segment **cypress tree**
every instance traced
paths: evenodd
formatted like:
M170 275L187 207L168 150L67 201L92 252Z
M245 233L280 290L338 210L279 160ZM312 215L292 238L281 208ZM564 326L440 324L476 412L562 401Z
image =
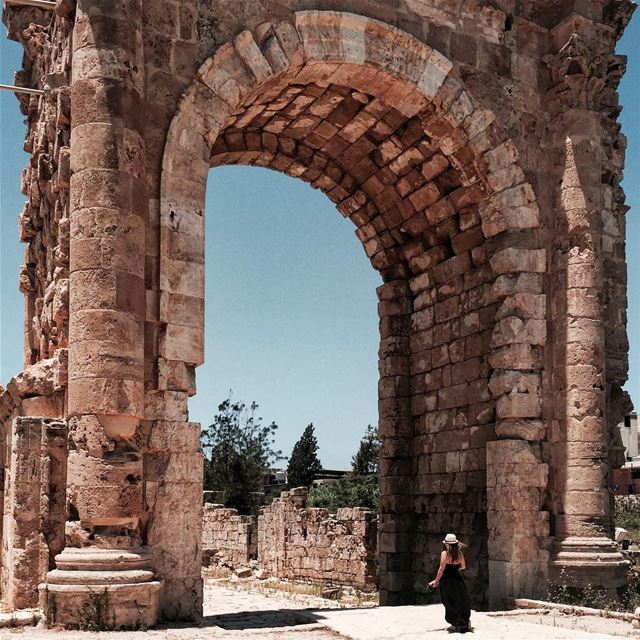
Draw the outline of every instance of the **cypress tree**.
M309 424L294 447L287 468L287 480L288 486L292 488L305 486L310 487L316 474L320 471L322 466L317 454L318 448L318 444L314 432L314 428L313 424Z
M352 458L352 471L354 475L365 475L378 473L378 459L380 444L377 427L368 424L366 433L360 443L358 451Z

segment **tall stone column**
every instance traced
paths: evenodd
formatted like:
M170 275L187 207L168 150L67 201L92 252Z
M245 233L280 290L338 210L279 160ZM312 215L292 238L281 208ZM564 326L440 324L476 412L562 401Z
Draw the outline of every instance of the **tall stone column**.
M602 237L602 169L598 152L603 134L600 114L586 109L569 109L556 119L562 177L558 208L560 240L555 252L555 360L554 387L556 391L556 428L554 448L556 488L559 510L555 518L555 551L551 563L551 582L575 587L601 585L612 591L625 584L628 562L624 560L611 538L610 464L609 459L610 436L607 415L605 380L605 344Z
M42 589L43 604L53 622L68 625L93 624L104 628L155 624L160 584L155 580L148 555L142 544L141 518L143 510L142 454L136 441L144 404L144 318L145 314L144 245L148 203L145 185L145 152L143 140L144 104L141 0L80 0L77 7L72 71L71 202L69 386L68 391L69 437L66 548L56 558L56 569L50 572Z
M552 385L554 410L553 447L554 484L550 487L553 505L555 545L549 571L552 583L581 588L591 584L603 586L613 592L625 583L627 564L611 538L612 529L610 465L611 436L607 395L607 347L605 333L606 314L604 256L608 249L603 243L606 214L610 206L606 198L612 167L606 153L610 139L610 128L618 115L616 89L624 68L624 61L614 54L615 44L624 27L622 23L615 29L596 29L590 19L574 14L561 22L550 34L556 53L546 58L552 82L547 101L553 119L549 128L551 155L556 163L549 171L558 178L559 188L554 214L553 297L552 305L554 340Z
M605 256L611 251L606 236L612 232L609 213L613 203L611 183L617 169L610 155L618 129L617 85L624 70L624 59L615 55L615 45L633 12L612 4L605 16L605 28L578 14L566 18L551 31L551 42L556 52L546 58L552 83L546 99L552 122L549 128L549 157L556 162L548 170L559 185L553 216L549 223L554 229L552 301L553 365L549 403L553 406L552 450L553 482L550 488L555 540L550 569L551 583L580 588L590 585L602 585L613 593L625 583L627 565L610 536L613 532L610 469L612 439L610 431L613 407L607 393L607 302L605 293ZM595 2L591 15L596 16L602 5Z

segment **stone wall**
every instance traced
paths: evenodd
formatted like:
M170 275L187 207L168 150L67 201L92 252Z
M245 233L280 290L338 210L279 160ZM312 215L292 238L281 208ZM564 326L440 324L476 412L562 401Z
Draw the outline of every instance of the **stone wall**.
M202 547L204 565L213 564L223 564L235 567L246 565L249 561L257 558L258 544L258 525L256 516L248 516L238 515L237 510L223 507L223 505L205 503L203 514Z
M4 604L11 609L36 606L38 599L37 586L54 566L54 556L63 549L65 540L67 437L66 392L68 369L70 194L70 138L71 104L70 93L72 4L61 0L55 13L26 6L17 11L5 6L3 16L9 37L23 44L23 68L15 73L15 85L45 89L44 95L17 94L21 113L25 116L27 127L24 148L31 155L22 177L21 188L26 200L19 219L20 241L26 244L24 262L16 282L24 296L23 358L24 370L13 377L5 389L0 386L0 464L3 475L2 571L1 578Z
M142 521L142 530L146 535L145 542L149 545L156 575L164 581L160 603L160 614L167 619L197 619L202 606L201 556L203 458L200 446L200 424L180 421L184 415L168 414L168 420L143 423L140 435L140 448L144 453L144 498L147 508Z
M48 570L54 568L54 556L64 548L66 511L67 423L65 419L66 349L58 349L53 358L40 360L12 378L6 389L0 388L0 473L2 480L0 495L2 507L2 568L0 572L0 582L5 605L12 610L36 606L38 599L37 587L44 579Z
M376 566L377 518L374 513L362 508L340 508L334 516L325 509L305 507L307 489L294 489L288 492L284 492L267 507L263 508L258 519L258 558L260 567L270 575L288 580L306 580L325 584L348 585L367 591L375 589L377 582Z

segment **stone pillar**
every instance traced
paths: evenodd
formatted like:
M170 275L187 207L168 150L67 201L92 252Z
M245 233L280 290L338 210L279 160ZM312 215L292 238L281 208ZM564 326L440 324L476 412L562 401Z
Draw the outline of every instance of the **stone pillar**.
M67 444L67 427L65 422L35 417L18 417L13 420L10 437L11 449L4 506L2 560L2 582L3 604L11 611L38 606L38 585L45 577L56 552L60 551L64 545L65 500Z
M623 558L611 538L610 464L609 459L610 434L606 416L604 299L603 291L602 220L602 167L597 150L602 136L601 114L585 109L570 109L556 119L556 128L562 161L562 184L559 200L559 220L562 242L555 255L555 300L556 304L555 375L557 430L554 449L556 486L561 507L555 518L555 551L551 564L551 582L572 587L585 587L590 584L601 585L612 591L625 583L628 564Z
M415 521L413 506L413 462L411 455L413 428L410 379L410 340L412 325L413 296L406 281L398 280L384 284L378 288L381 344L379 354L379 432L381 447L379 464L380 472L380 515L378 532L379 574L380 604L385 605L412 604L415 599L412 568Z
M137 435L144 410L144 344L145 290L144 284L145 226L148 213L143 139L144 95L141 0L108 1L80 0L77 7L73 40L71 166L70 324L68 405L70 448L68 468L66 547L56 559L57 569L49 573L41 595L51 623L108 627L151 625L156 621L160 583L155 580L148 553L142 545L143 485L143 458Z
M548 176L558 188L548 222L553 229L553 248L551 292L552 366L548 405L553 418L551 433L552 468L549 501L554 516L552 530L555 540L550 569L551 582L579 589L591 584L603 586L612 593L625 582L627 565L611 538L613 533L610 459L615 446L611 431L622 405L614 406L608 393L623 384L624 362L616 372L615 358L610 358L608 372L606 326L607 312L616 311L618 303L606 298L612 294L605 289L605 259L614 247L613 237L620 231L610 216L613 204L624 195L613 191L612 186L619 184L623 145L615 149L620 130L616 122L619 112L616 90L624 69L624 58L615 55L615 46L634 10L627 2L605 10L606 29L577 13L567 16L549 34L554 53L545 57L551 81L546 100L550 123L548 129ZM596 17L602 6L599 2L589 16Z
M541 448L540 443L517 439L506 439L487 443L487 502L489 569L489 604L492 609L500 609L504 607L503 597L544 599L547 591L549 554L546 549L549 529L549 513L542 510L543 501L548 480L548 465L541 461Z

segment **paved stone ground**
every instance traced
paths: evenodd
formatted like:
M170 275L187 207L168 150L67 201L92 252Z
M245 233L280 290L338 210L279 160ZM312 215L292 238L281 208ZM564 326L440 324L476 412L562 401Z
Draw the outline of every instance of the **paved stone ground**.
M421 607L407 607L379 608L368 610L340 610L320 611L316 613L318 621L332 629L355 640L435 640L461 637L457 635L452 636L447 633L441 604ZM530 620L528 616L508 617L492 617L486 614L475 613L472 617L474 633L465 637L475 640L572 640L613 640L622 636L640 637L632 632L630 624L619 624L615 621L598 619L598 624L593 633L575 628L554 627L552 619L544 615ZM568 624L573 618L569 617Z
M399 640L436 640L453 637L446 632L442 606L342 609L320 608L306 609L299 596L293 597L232 589L209 583L205 592L205 619L200 627L173 627L148 631L115 633L63 632L32 628L0 629L1 640L163 640L200 640L244 638L248 640ZM640 634L633 633L630 625L609 620L595 619L592 626L588 620L568 616L524 615L513 617L492 617L486 614L473 614L474 631L473 640L612 640L631 635L640 638ZM313 607L330 607L336 604L313 598ZM595 633L584 631L591 628Z

